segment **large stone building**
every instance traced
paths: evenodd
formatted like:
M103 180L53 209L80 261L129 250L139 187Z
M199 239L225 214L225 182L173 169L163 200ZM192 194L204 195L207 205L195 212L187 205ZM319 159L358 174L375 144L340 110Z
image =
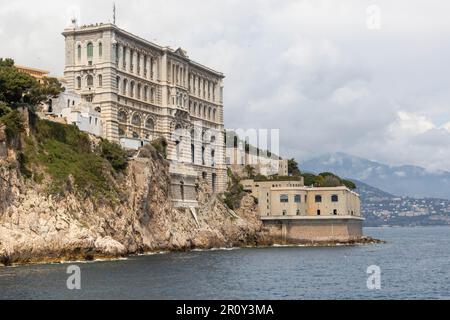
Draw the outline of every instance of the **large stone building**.
M216 192L225 189L227 181L225 159L225 136L223 120L223 74L191 60L182 48L175 50L148 41L119 28L114 24L98 24L78 27L75 21L72 26L65 29L63 33L65 40L65 72L66 90L79 94L84 102L91 103L101 116L102 128L101 136L126 146L134 147L146 144L159 137L164 137L168 143L168 159L172 161L171 170L173 178L172 194L174 201L189 206L196 204L192 196L196 178L201 177L207 180Z
M261 181L247 180L241 181L245 191L251 192L258 200L258 213L261 219L274 235L285 241L293 242L298 241L345 241L359 239L362 235L362 225L363 219L361 215L359 195L343 186L335 187L308 187L304 186L303 178L301 178L280 181L276 180Z

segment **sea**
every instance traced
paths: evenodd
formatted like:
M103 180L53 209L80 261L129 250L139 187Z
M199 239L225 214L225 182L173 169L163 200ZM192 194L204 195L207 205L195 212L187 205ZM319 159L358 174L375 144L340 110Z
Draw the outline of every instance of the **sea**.
M329 247L289 247L279 246L264 248L221 249L175 253L158 253L135 256L112 261L76 262L58 264L0 267L0 299L128 299L209 300L236 299L240 300L321 299L344 300L365 299L450 299L450 227L427 227L401 228L384 227L363 229L366 235L386 241L382 244Z

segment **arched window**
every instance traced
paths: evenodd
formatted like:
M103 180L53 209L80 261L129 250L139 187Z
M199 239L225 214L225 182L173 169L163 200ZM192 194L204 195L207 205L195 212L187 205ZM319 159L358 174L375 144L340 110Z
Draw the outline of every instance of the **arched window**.
M338 202L338 195L332 195L331 197L331 201L334 202Z
M137 87L137 91L136 93L137 99L141 99L141 84L138 84Z
M149 118L146 120L145 127L148 129L152 131L154 130L154 122L152 118Z
M87 45L87 56L88 60L92 60L93 56L93 46L92 42L89 42Z
M320 195L316 195L315 198L315 202L317 203L321 203L322 201L322 196Z
M141 118L138 114L134 114L132 118L132 124L136 126L141 126Z
M184 183L182 180L180 183L180 190L181 200L185 201L184 200L185 196L184 189Z
M130 71L133 71L133 66L134 68L133 62L134 54L133 50L130 49L129 52L130 67Z
M120 82L120 78L118 75L116 78L116 88L119 92Z
M214 135L210 137L212 138L210 139L211 143L214 143L216 141L216 137Z
M137 73L140 74L140 60L141 56L140 53L137 53Z
M122 94L125 95L126 95L127 91L127 79L123 79Z
M214 168L215 164L215 150L211 150L211 164Z
M151 91L151 102L154 103L155 101L155 92L154 88L151 88L150 93Z
M98 75L98 86L101 87L102 87L102 75Z
M206 147L202 146L202 165L205 165L205 148Z
M146 85L144 88L144 101L148 101L148 88Z
M99 57L102 57L103 51L103 47L101 41L98 46L98 53Z
M283 203L287 203L289 202L289 198L288 195L284 194L282 195L280 195L280 202Z
M215 121L217 121L216 116L216 109L213 109L213 116L212 120Z
M77 54L79 62L81 60L82 50L80 43L77 48Z
M135 85L133 81L131 82L130 83L130 90L129 95L130 97L134 97L134 87Z
M87 78L87 86L93 86L93 77L92 75L88 75Z
M194 163L195 163L195 147L194 143L191 143L191 162Z
M128 122L127 121L127 116L125 112L121 110L121 111L118 112L118 121L124 123Z
M119 130L118 134L119 132L119 137L124 137L125 135L125 133L123 129L119 128L118 132Z
M125 70L126 68L127 49L124 45L123 50L122 59L123 65L122 65Z
M210 107L208 110L208 119L211 119L212 115L212 110Z
M214 193L216 190L216 185L217 175L218 174L214 173L212 175L212 187Z
M81 82L81 77L77 77L77 89L81 89L81 84L82 80Z

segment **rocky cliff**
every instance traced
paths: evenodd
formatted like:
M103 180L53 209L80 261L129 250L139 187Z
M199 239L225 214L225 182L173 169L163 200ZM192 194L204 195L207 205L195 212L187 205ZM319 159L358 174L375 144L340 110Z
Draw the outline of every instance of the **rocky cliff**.
M37 181L27 178L22 174L15 150L9 149L0 153L0 264L29 263L117 257L130 254L164 250L186 250L196 248L243 246L265 243L261 224L255 215L256 210L254 198L248 195L243 198L241 208L235 213L227 208L216 195L212 195L208 185L200 181L198 197L200 207L195 213L188 210L174 208L169 199L169 164L153 147L142 149L138 156L130 160L124 173L113 180L119 196L117 201L91 196L82 197L68 188L63 197L51 195L48 191L53 182L45 176ZM5 133L0 129L0 146L5 146ZM70 176L66 184L72 184Z

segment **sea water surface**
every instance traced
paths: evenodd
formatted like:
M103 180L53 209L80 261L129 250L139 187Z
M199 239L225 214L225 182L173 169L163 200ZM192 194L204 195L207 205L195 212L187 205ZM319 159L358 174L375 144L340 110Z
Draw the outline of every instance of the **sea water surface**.
M425 227L421 228L365 228L365 234L388 242L383 244L346 247L328 247L324 248L288 247L238 249L180 253L172 253L130 257L126 260L86 263L74 263L81 268L81 290L67 290L67 269L70 264L39 265L0 268L0 299L285 299L450 299L450 227ZM367 286L367 268L373 264L381 268L381 290L369 290Z

